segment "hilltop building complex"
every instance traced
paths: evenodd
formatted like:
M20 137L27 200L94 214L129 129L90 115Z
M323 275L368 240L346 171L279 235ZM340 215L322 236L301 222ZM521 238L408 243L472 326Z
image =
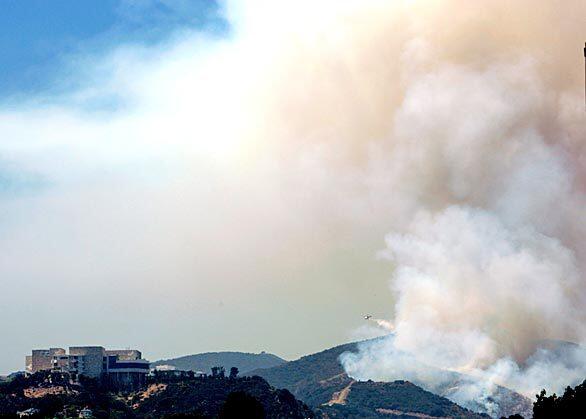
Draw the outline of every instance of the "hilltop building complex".
M107 350L100 346L78 346L69 348L69 354L62 348L39 349L33 350L31 355L26 357L26 372L31 373L42 371L60 372L69 374L72 380L76 380L81 376L93 378L105 378L111 386L121 389L133 389L141 387L145 384L150 365L148 361L143 359L140 350Z

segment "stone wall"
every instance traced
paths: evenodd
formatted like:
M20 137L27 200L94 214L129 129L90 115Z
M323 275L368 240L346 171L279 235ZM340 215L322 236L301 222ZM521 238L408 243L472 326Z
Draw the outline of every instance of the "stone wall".
M32 355L30 358L31 372L33 373L44 370L52 370L52 359L54 355L65 355L65 350L61 348L51 348L49 349L37 349L32 351Z
M83 361L80 360L79 368L78 370L79 374L95 378L100 377L104 370L104 363L105 349L102 347L97 347L86 346L82 347L69 347L69 355L72 356L74 355L83 357Z

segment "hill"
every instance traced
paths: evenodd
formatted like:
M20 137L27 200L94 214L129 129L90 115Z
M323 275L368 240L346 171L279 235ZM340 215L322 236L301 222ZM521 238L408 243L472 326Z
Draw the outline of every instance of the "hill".
M299 401L287 390L279 390L272 387L263 379L258 377L228 378L207 377L174 383L170 383L158 391L153 392L147 389L148 398L138 394L138 399L142 399L135 411L138 417L152 419L174 415L188 414L200 417L220 417L230 394L244 394L262 406L259 410L263 412L265 418L290 418L294 419L315 418L314 413L303 403ZM241 410L238 417L251 417Z
M152 378L148 386L140 392L120 394L111 392L97 380L84 378L80 383L71 384L68 374L40 372L27 377L22 376L0 383L0 418L17 418L16 412L33 408L38 410L35 417L77 417L82 408L90 408L95 419L117 418L122 419L150 419L190 417L207 418L238 418L242 417L255 418L315 418L314 413L303 403L297 400L289 391L276 389L260 377L243 377L229 378L224 376L162 379Z
M348 351L356 351L358 342L342 345L292 361L280 366L251 372L265 378L269 383L289 389L294 395L308 404L325 417L363 417L370 418L399 416L408 412L433 417L460 417L474 418L482 416L461 407L445 398L426 391L409 382L399 381L389 383L357 382L346 375L338 359L341 354Z
M386 383L368 381L364 382L352 382L344 390L328 403L316 410L324 417L331 418L347 418L351 417L372 418L403 418L407 417L424 418L489 418L488 415L474 413L461 407L445 398L426 391L408 381L398 381Z
M338 359L341 354L347 351L355 351L358 343L350 343L331 348L318 353L305 356L297 360L275 367L251 371L248 375L257 375L266 379L271 385L290 390L294 395L312 406L318 406L327 402L331 399L333 392L339 390L349 383L350 379L345 373Z
M298 398L304 401L312 408L319 408L335 398L335 394L343 391L353 380L347 376L339 360L339 356L345 352L356 352L360 342L355 342L334 347L318 353L306 356L274 368L256 370L249 373L258 375L266 379L271 385L289 390ZM508 416L518 412L524 415L530 415L532 405L530 400L504 387L498 387L493 402L498 405L497 416ZM445 374L449 379L444 387L433 390L437 395L449 398L458 387L470 378L466 376L450 372ZM377 383L377 387L369 384L373 389L377 389L373 397L388 385L392 395L393 383ZM479 405L466 406L478 412L485 413L483 406ZM427 415L433 416L428 408ZM364 389L361 383L357 388ZM345 410L338 406L337 410ZM356 401L353 406L357 408ZM357 384L352 384L352 389ZM380 400L380 405L384 400Z
M151 363L151 367L166 365L170 365L182 370L187 370L200 371L209 374L212 367L222 366L228 371L233 367L237 367L242 375L253 370L276 367L286 363L287 361L273 354L262 352L258 354L239 352L209 352L199 354L189 355L171 359L161 360Z
M16 418L16 412L33 408L39 410L39 414L34 417L53 417L57 414L66 410L73 413L88 406L92 408L96 418L107 418L111 417L126 418L134 418L131 408L118 398L101 387L96 380L84 379L80 383L72 384L66 374L43 372L39 372L29 376L19 375L0 383L0 418Z

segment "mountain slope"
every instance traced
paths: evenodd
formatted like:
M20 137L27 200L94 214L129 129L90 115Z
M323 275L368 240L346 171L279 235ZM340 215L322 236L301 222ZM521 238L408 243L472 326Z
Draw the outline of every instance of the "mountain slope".
M338 346L315 354L309 355L274 368L254 370L249 373L258 375L264 378L273 386L290 390L294 395L305 402L310 406L316 408L329 403L353 381L345 372L339 361L339 356L346 351L355 352L360 343L356 342ZM527 414L531 411L532 405L530 400L504 387L498 387L495 402L498 406L498 416L508 416L515 413ZM450 397L469 377L457 373L447 372L448 384L444 388L432 390L440 396ZM376 392L371 397L377 398L381 391L392 390L394 383L373 383L366 386ZM470 407L483 413L483 406L479 404ZM345 411L337 403L331 406L334 410ZM361 414L372 413L372 406L362 406L368 409ZM353 402L353 408L358 409L357 402ZM424 413L430 416L434 416L431 411ZM357 388L362 389L365 384L359 384ZM390 414L378 412L378 414L386 415ZM348 394L353 398L352 391Z
M358 343L350 343L331 348L317 353L305 356L297 360L275 367L267 369L260 369L249 372L248 375L258 375L264 378L272 385L279 388L286 388L311 406L318 406L327 402L331 399L332 392L340 390L352 380L346 374L338 360L339 356L346 351L355 351Z
M228 372L231 367L238 367L240 374L247 373L255 369L276 367L287 362L285 360L275 355L263 352L258 354L239 352L210 352L198 354L189 355L171 359L157 361L151 364L152 367L164 365L170 365L182 370L186 370L201 371L206 373L210 373L212 367L223 366Z
M366 382L353 382L343 389L340 398L334 399L329 403L317 409L322 416L330 418L346 418L350 417L373 418L405 417L424 418L488 418L487 415L477 414L461 407L445 398L426 391L408 381L398 381L386 383L368 381Z
M259 377L246 377L233 379L209 377L169 384L145 398L134 408L137 417L148 419L164 418L169 415L200 415L197 417L216 418L231 394L243 393L257 400L262 406L265 415L259 415L268 418L294 418L302 419L315 417L313 412L303 403L299 401L287 390L279 390L272 387L263 379ZM243 413L241 417L248 417Z

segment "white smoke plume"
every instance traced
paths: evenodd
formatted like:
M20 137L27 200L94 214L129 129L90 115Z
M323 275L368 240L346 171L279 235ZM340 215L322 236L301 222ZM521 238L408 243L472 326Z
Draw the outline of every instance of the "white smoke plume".
M393 332L395 328L394 327L393 323L386 319L373 318L369 318L368 320L376 324L377 327L387 332Z
M345 354L341 359L350 376L362 379L410 379L433 390L442 391L460 403L496 415L500 412L495 404L497 385L506 386L531 398L540 388L557 391L586 379L586 354L579 347L542 348L551 339L581 343L586 341L586 239L584 156L583 147L586 142L584 111L576 90L562 94L551 80L563 75L559 68L544 70L543 57L527 51L504 58L490 53L479 59L470 55L444 61L431 71L410 71L404 78L406 84L404 96L394 115L393 133L389 142L387 182L392 193L394 226L386 238L387 249L383 254L394 266L391 288L395 298L392 336L387 341L361 344L359 354ZM409 41L402 57L417 68L413 59L431 51L433 40ZM456 377L447 372L466 374L457 388L446 388Z

